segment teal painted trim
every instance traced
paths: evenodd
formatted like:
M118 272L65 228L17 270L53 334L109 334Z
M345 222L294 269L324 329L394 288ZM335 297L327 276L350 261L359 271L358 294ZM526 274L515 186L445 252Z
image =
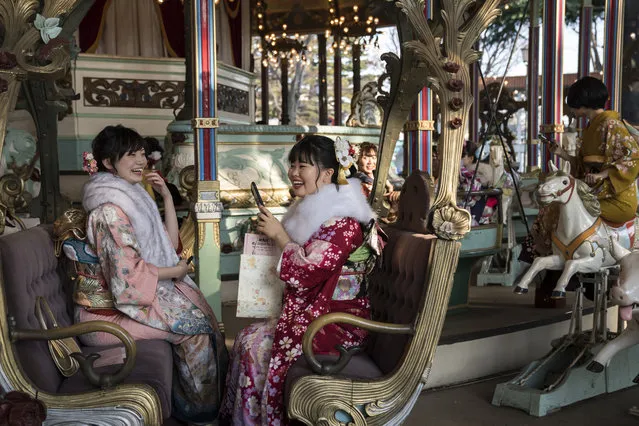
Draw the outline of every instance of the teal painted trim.
M97 134L95 135L88 135L66 136L60 136L58 137L58 141L71 142L80 142L89 141L89 144ZM157 138L158 139L162 142L167 134L161 134L159 135L148 135L148 136Z
M87 137L89 138L77 139L58 138L58 151L59 171L82 171L82 153L86 151L91 151L91 145L93 137Z
M154 59L150 58L146 59L142 59L134 57L122 57L88 54L79 54L77 62L98 62L121 63L151 64L162 65L168 65L185 66L185 58L180 58Z
M220 275L236 275L239 273L240 265L240 252L233 252L235 253L223 254L220 255Z
M379 136L381 132L381 128L368 128L337 126L282 126L260 125L227 125L219 127L219 134L230 134L234 133L243 134L249 133L270 134L286 134L315 133L331 135L344 135Z
M165 116L163 115L149 115L127 114L89 113L78 113L73 115L74 117L83 118L105 118L112 119L110 118L129 119L140 119L161 120L165 120L169 122L173 120L172 110L166 110L171 113ZM91 107L94 108L100 108L98 107Z
M497 225L487 225L489 226L472 228L470 232L461 240L462 245L461 246L460 256L463 256L464 252L471 252L494 249L499 247L501 241L497 241L498 233Z
M121 69L115 70L107 68L102 68L78 67L74 70L81 71L93 71L113 73L120 73L127 74L127 76L122 78L132 80L132 74L137 75L141 74L146 75L170 75L175 76L179 79L173 81L180 82L184 81L184 71L151 71L131 69ZM116 77L88 76L84 76L91 78L114 78Z

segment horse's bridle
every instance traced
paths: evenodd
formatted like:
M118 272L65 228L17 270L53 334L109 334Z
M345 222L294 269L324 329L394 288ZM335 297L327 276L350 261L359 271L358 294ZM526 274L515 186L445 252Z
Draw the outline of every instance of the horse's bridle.
M554 193L552 195L557 198L559 197L570 190L570 194L568 198L565 202L560 204L566 204L571 198L572 197L575 185L575 180L572 176L567 176L569 179L570 184L566 187L561 190Z

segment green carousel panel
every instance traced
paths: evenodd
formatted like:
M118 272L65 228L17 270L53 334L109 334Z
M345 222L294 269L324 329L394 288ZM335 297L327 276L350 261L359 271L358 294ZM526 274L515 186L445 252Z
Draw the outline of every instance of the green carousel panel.
M471 230L462 241L462 245L457 269L455 273L453 286L449 303L449 309L464 307L468 305L468 299L471 271L474 265L480 258L494 254L500 250L501 246L503 226L500 224L491 224L471 228Z

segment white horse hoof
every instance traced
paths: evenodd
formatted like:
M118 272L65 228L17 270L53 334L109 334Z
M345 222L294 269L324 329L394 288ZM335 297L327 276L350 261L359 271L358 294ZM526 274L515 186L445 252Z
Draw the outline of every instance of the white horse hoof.
M551 295L551 299L563 299L566 297L566 293L565 291L561 291L553 290L553 291Z
M519 286L516 286L514 290L514 293L517 294L527 294L528 292L528 288L524 288Z

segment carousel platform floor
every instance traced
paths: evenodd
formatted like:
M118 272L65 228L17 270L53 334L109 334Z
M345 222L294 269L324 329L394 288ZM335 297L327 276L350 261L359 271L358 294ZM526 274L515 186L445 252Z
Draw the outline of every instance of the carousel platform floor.
M639 387L631 388L580 402L540 418L533 417L524 412L513 408L492 406L491 401L496 385L511 379L511 374L459 386L425 391L420 396L410 415L403 424L409 426L546 426L594 426L607 425L624 426L639 425L639 418L627 413L632 406L639 406Z
M522 411L507 407L495 407L491 402L496 385L512 378L519 368L530 362L522 359L518 362L508 364L509 370L489 377L428 389L423 392L404 425L409 426L525 426L594 425L613 424L618 426L639 425L639 418L627 413L632 406L639 406L639 387L632 388L590 399L565 408L541 418L533 417ZM438 352L443 348L449 348L456 352L465 352L461 345L472 344L477 348L476 358L482 357L482 346L494 346L494 342L501 342L505 359L513 348L504 339L521 334L531 337L535 330L543 330L549 326L558 326L561 331L569 319L574 295L569 293L565 309L540 309L534 307L534 291L524 297L512 293L512 288L497 286L477 287L471 286L470 291L470 302L467 307L451 310L446 318ZM235 303L226 303L222 309L227 336L227 345L231 345L235 335L254 320L235 317ZM547 343L536 343L538 353L545 353L550 347ZM435 371L439 360L436 353L431 379L436 382ZM585 300L585 313L589 312L592 302ZM534 353L529 360L540 357ZM454 368L468 368L468 365L458 366ZM616 328L616 322L609 327Z
M570 318L572 304L574 297L573 293L568 293L566 307L559 309L540 309L534 307L534 289L527 295L517 295L513 293L511 287L493 286L477 287L471 285L469 295L470 303L465 307L450 310L445 322L440 341L441 346L455 343L511 333L564 321ZM223 320L226 330L227 344L231 344L236 334L243 328L256 320L244 318L235 317L236 303L230 302L223 305ZM585 300L584 306L587 312L592 306L591 301ZM223 287L228 284L224 282Z

